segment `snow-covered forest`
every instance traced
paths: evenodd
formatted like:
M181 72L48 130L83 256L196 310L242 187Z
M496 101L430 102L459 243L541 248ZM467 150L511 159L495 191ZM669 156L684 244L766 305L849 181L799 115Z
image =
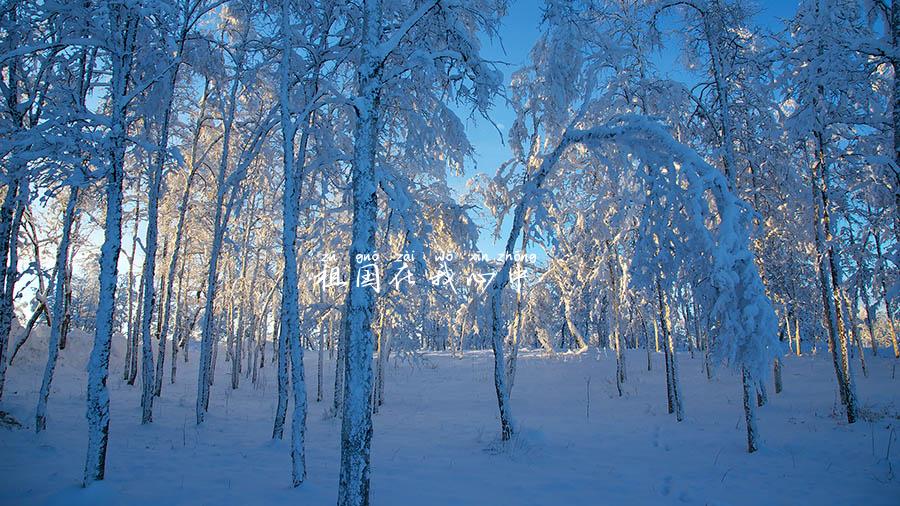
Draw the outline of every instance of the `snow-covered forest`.
M900 309L900 4L886 0L353 0L5 0L0 9L0 504L669 504L898 504L900 500Z

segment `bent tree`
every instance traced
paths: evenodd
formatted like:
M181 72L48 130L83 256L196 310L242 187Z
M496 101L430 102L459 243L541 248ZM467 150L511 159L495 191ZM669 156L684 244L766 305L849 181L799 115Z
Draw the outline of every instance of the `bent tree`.
M522 190L522 196L515 209L504 262L491 287L491 306L492 312L491 343L495 353L495 385L501 417L501 439L511 438L513 427L503 365L503 339L506 330L500 303L503 288L508 284L514 245L521 231L525 211L540 205L541 187L569 148L577 144L596 150L615 145L654 169L648 171L635 170L645 185L658 190L657 198L643 203L642 219L644 232L637 243L633 284L650 287L663 259L658 245L668 243L675 247L665 258L676 265L692 262L697 280L694 285L705 314L718 325L717 354L724 361L742 370L745 390L756 384L756 380L777 350L777 321L749 249L750 209L731 192L724 176L691 150L674 140L662 125L649 118L627 115L613 119L601 126L583 129L576 120L565 130L553 151L543 159L537 171L529 176ZM752 402L745 402L749 451L757 449L755 414ZM711 212L711 205L718 211L719 223L713 229L707 225L706 218ZM663 289L670 289L674 280L662 277Z

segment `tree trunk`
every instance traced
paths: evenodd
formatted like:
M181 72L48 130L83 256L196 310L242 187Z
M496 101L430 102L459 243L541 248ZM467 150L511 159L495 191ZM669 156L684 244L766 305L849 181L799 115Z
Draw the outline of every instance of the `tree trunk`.
M680 393L679 376L677 354L677 349L673 333L669 330L668 335L668 343L670 358L672 383L673 403L674 401L676 419L678 422L682 421L684 416L683 411L683 406Z
M858 307L856 302L858 299L854 294L853 303L849 301L846 291L842 291L845 308L849 308L846 319L850 328L850 332L858 354L862 371L865 377L868 377L868 370L866 362L864 349L861 338L858 331L856 319L856 315L858 314Z
M214 376L213 353L217 351L214 347L214 342L218 340L213 334L213 324L215 319L214 304L217 292L219 258L224 240L227 218L230 213L233 200L229 201L229 209L224 209L227 186L226 173L228 169L231 137L238 99L237 92L243 69L245 53L240 49L235 56L236 75L232 79L223 118L222 150L217 174L215 212L213 223L213 238L207 274L204 314L201 324L201 344L198 374L198 391L196 409L197 424L201 424L208 410L210 390Z
M381 5L379 0L368 0L364 5L361 62L357 77L358 85L357 116L351 177L352 181L353 209L350 254L350 284L346 300L345 354L341 442L341 466L338 505L343 506L360 506L369 504L370 447L372 434L372 417L369 403L372 392L372 366L373 344L372 321L375 297L372 289L360 285L358 281L368 255L375 253L376 216L377 212L375 166L378 137L381 84L380 65L373 54L379 41L381 29Z
M106 202L105 235L100 258L99 295L94 342L88 367L87 401L88 441L84 477L84 487L95 481L104 479L109 427L109 396L106 383L108 378L110 346L114 327L115 301L118 267L117 261L121 244L122 192L124 179L125 145L127 132L126 103L125 98L128 92L128 77L132 65L134 33L137 29L138 17L124 4L120 4L110 14L109 25L115 36L115 51L112 60L112 74L110 84L112 100L109 141L109 168L106 177Z
M197 171L196 166L192 166L187 178L185 189L182 195L178 213L178 218L172 255L169 262L167 277L169 281L165 291L165 296L161 310L162 324L159 336L160 347L164 348L166 342L171 314L171 302L174 291L175 272L178 267L182 240L184 234L190 189L195 175ZM176 368L175 358L177 354L177 338L173 335L172 346L171 384L174 384ZM161 391L163 361L161 357L157 365L157 396ZM184 267L184 263L182 260L179 275L179 294L176 298L180 304ZM179 310L176 310L176 329L179 324Z
M64 301L63 320L61 326L59 349L62 350L66 348L68 331L69 331L71 320L72 285L71 280L73 270L71 267L74 257L74 253L71 253L68 262L69 268L66 274L65 280L65 292Z
M22 181L14 179L7 184L4 200L0 212L0 361L5 362L6 348L14 314L14 293L9 293L7 289L7 278L14 283L16 275L16 267L11 260L17 261L17 254L12 251L17 245L17 238L18 232L13 233L14 223L18 214L19 204L18 194Z
M298 294L298 265L296 249L299 203L302 194L305 160L305 145L308 134L305 129L301 138L299 156L295 157L294 151L297 126L290 114L290 55L293 51L290 34L290 1L282 0L281 27L284 44L280 69L280 87L279 100L283 141L283 157L284 175L282 249L284 262L281 319L281 332L278 350L289 349L291 357L291 377L294 407L292 415L292 439L291 448L292 470L292 483L295 488L302 483L306 476L305 455L304 451L307 409L307 400L304 374L303 349L300 339ZM282 376L283 356L279 364L279 409L282 405L282 390L286 385L286 377Z
M618 254L614 253L612 258L608 260L608 268L610 276L612 288L610 299L613 316L613 332L615 348L616 362L616 383L618 395L623 396L622 384L626 381L625 358L622 349L621 328L619 314L619 303L621 294L618 271L614 264L613 257L618 263ZM614 251L609 241L607 241L607 246L608 250Z
M883 274L881 277L881 290L886 312L888 323L888 328L895 358L900 359L900 346L898 346L898 340L891 301L888 295L888 291ZM876 251L880 265L884 265L884 258L882 249L880 233L876 231L874 235L876 243ZM899 7L895 12L900 9Z
M140 218L140 198L136 197L135 201L134 216L134 225L132 234L131 251L129 258L128 285L128 304L125 365L123 372L123 378L129 385L133 385L136 377L134 370L136 366L136 359L134 355L135 349L134 341L135 335L135 292L134 285L135 281L134 266L137 248ZM136 182L137 186L135 194L139 196L141 191L141 178L137 178Z
M324 322L319 330L317 357L317 372L316 402L321 402L324 397L324 388L323 384L324 380L324 349L326 332ZM328 321L328 334L332 332L331 316L325 317Z
M341 416L343 404L343 385L345 357L345 343L344 330L346 327L345 320L345 314L343 311L340 316L339 331L334 336L335 344L332 348L336 348L335 373L333 393L333 403L332 410L335 417Z
M646 352L647 366L647 372L652 371L652 366L649 336L647 329L645 318L643 312L640 312L640 318L642 331L644 338Z
M78 194L78 188L72 185L69 192L69 196L65 213L59 246L56 257L56 278L54 283L53 314L48 345L48 357L41 386L36 410L35 427L36 432L40 432L46 428L46 410L51 386L59 352L59 346L65 302L65 281L69 268L68 264L71 229L74 218Z
M900 77L900 57L897 56L900 49L900 2L891 2L890 20L889 25L892 50L890 61L893 68L892 100L892 123L895 167L900 167ZM894 168L894 227L897 241L900 241L900 212L896 212L900 207L900 192L896 192L900 185L900 173ZM895 358L900 358L900 350L897 346L896 334L893 327L892 315L889 311L892 335L895 354Z
M675 413L674 398L674 391L672 377L672 365L670 351L668 344L669 340L668 335L669 331L668 312L668 307L665 302L663 292L659 280L657 280L658 316L659 321L658 325L662 330L664 345L663 351L664 355L666 380L667 400L667 410L669 414Z
M0 269L4 269L2 299L0 299L0 399L4 391L5 377L8 363L7 352L10 331L12 327L12 323L15 318L14 306L15 294L15 286L19 275L17 267L18 263L18 236L20 227L29 190L27 180L23 178L17 182L18 190L13 192L8 187L7 194L13 193L15 199L8 240L8 265L0 264Z
M138 346L140 334L140 326L136 324L132 326L130 338L129 339L130 353L130 360L128 382L129 385L134 385L137 377L138 365ZM138 295L135 322L140 322L142 318L142 305L140 302L140 297Z
M780 394L783 389L782 368L782 364L780 358L776 358L773 365L774 371L774 377L775 393Z
M821 259L817 264L828 337L828 341L842 402L846 409L848 424L856 421L856 404L849 377L846 373L848 364L845 353L846 349L846 338L841 317L839 291L840 287L833 284L839 279L834 271L836 264L834 260L828 210L826 163L821 136L816 134L818 144L817 157L814 167L815 205L815 243Z
M747 434L748 452L752 453L758 450L758 431L756 421L756 407L752 399L752 394L754 382L750 373L747 368L742 368L742 378L743 402Z
M757 393L756 398L757 396L757 406L760 407L764 406L768 401L766 386L763 380L759 380L757 384L757 390L756 388Z

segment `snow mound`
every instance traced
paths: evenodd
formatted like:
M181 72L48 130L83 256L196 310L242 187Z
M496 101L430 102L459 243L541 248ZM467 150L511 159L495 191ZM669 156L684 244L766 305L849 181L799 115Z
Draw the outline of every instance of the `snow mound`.
M38 389L47 363L49 334L50 330L46 324L35 325L27 339L10 362L7 377L23 381L22 387ZM68 333L66 347L60 350L55 374L63 376L76 375L81 377L86 369L93 345L93 333L89 333L73 327ZM113 338L110 354L110 369L120 368L124 360L124 337L116 333ZM18 322L14 321L9 340L9 353L11 354L24 336L24 329Z
M71 486L64 489L50 497L45 504L47 506L91 506L116 504L118 500L116 492L109 483L96 482L87 487Z

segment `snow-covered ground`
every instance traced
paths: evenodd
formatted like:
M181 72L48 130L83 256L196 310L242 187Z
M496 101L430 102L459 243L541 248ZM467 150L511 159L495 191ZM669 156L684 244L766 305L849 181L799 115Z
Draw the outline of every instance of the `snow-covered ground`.
M869 358L870 377L856 376L864 419L850 427L838 412L833 367L824 354L784 360L784 392L777 396L769 385L769 404L759 411L764 447L756 454L746 454L739 377L722 369L711 383L701 371L701 359L682 352L680 366L686 416L682 424L666 413L662 356L656 356L650 373L642 350L628 353L628 378L623 399L616 396L613 357L593 350L580 356L523 354L511 399L520 434L509 444L501 444L489 353L467 353L461 358L428 353L413 361L393 362L387 371L385 404L374 420L372 502L377 505L551 505L639 504L766 505L777 504L900 505L900 371L893 372L895 360ZM311 404L308 419L308 481L299 489L290 488L289 443L270 440L276 398L273 365L268 363L257 387L243 378L240 390L232 391L221 349L208 419L202 427L195 426L196 364L179 362L177 384L164 383L162 397L155 404L153 425L140 425L140 388L122 382L122 350L114 346L110 381L112 418L106 481L86 490L80 488L86 444L84 367L91 337L75 332L62 355L49 405L48 430L37 436L33 430L34 410L44 362L46 329L40 328L12 364L1 408L25 425L20 429L0 428L0 504L156 504L285 504L328 505L337 502L340 421L330 416L333 361L326 366L326 400L314 403L315 353L306 353Z

